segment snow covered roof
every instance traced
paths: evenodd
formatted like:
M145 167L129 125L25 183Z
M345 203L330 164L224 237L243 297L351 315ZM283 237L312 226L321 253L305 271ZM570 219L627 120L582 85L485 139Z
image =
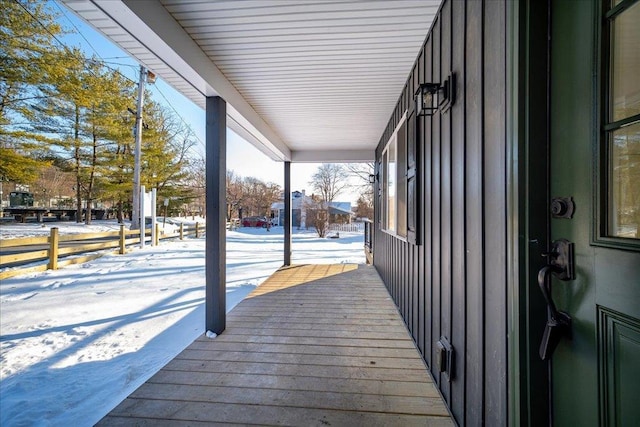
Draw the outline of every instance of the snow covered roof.
M352 214L351 206L351 202L331 202L330 206L332 210L339 211L336 213L343 214Z

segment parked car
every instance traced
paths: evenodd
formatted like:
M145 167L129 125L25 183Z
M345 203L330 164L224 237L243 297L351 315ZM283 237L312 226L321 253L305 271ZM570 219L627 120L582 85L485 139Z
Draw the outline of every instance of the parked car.
M246 217L242 219L242 226L245 227L267 227L267 221L266 217L262 216L253 216L251 217Z

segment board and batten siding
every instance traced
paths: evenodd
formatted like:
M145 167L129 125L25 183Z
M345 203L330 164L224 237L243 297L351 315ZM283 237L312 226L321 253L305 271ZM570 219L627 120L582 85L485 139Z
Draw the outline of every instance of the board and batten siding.
M383 149L405 112L409 111L408 132L415 132L415 138L408 137L408 165L414 154L417 174L415 186L409 190L408 210L415 204L417 217L415 239L401 239L384 231L380 221L375 222L374 263L395 302L454 417L460 425L503 425L507 419L507 280L506 107L507 85L506 7L505 2L444 0L376 150L377 166L379 170ZM418 118L411 114L414 94L422 82L442 82L452 71L457 75L456 101L448 112ZM436 367L436 342L444 336L454 349L453 378L439 373ZM382 197L377 196L376 217L381 219Z

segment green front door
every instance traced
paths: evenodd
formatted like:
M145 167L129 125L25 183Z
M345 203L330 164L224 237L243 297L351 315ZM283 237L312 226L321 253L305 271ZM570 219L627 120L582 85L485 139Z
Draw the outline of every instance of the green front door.
M632 0L551 1L550 172L550 198L572 198L575 209L568 219L559 207L550 220L551 240L564 239L574 243L575 280L562 281L554 277L551 282L552 295L558 309L571 316L571 337L562 338L551 358L551 396L553 420L555 426L593 426L597 425L640 426L640 1ZM556 200L556 207L571 200Z

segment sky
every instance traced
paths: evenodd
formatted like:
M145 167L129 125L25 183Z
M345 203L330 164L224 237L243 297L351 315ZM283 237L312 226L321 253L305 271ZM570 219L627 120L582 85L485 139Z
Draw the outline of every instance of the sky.
M165 241L158 246L133 247L124 255L107 255L87 263L4 279L0 283L0 305L2 312L0 329L0 426L92 426L204 332L205 266L205 238ZM226 232L226 309L230 310L283 264L283 227L274 227L270 230L246 227ZM364 263L363 233L340 232L340 239L320 239L314 231L294 230L292 261L297 264ZM96 221L90 226L68 222L0 225L1 239L49 234L52 226L58 227L61 235L115 230L119 225L114 221Z
M50 4L53 10L61 14L58 22L72 33L60 38L66 45L80 47L88 56L95 55L101 58L110 66L118 69L130 79L137 81L139 74L139 64L127 54L58 2L50 0ZM284 163L273 161L231 130L227 128L227 169L243 177L254 177L264 181L284 185ZM196 105L158 77L155 84L147 86L153 94L153 100L173 109L194 132L199 141L198 148L200 153L204 153L205 130L205 111ZM312 187L309 183L313 174L321 164L315 163L292 163L291 172L292 191L306 190L307 194L313 194ZM338 197L339 201L350 201L354 205L359 195L354 191L347 191Z

